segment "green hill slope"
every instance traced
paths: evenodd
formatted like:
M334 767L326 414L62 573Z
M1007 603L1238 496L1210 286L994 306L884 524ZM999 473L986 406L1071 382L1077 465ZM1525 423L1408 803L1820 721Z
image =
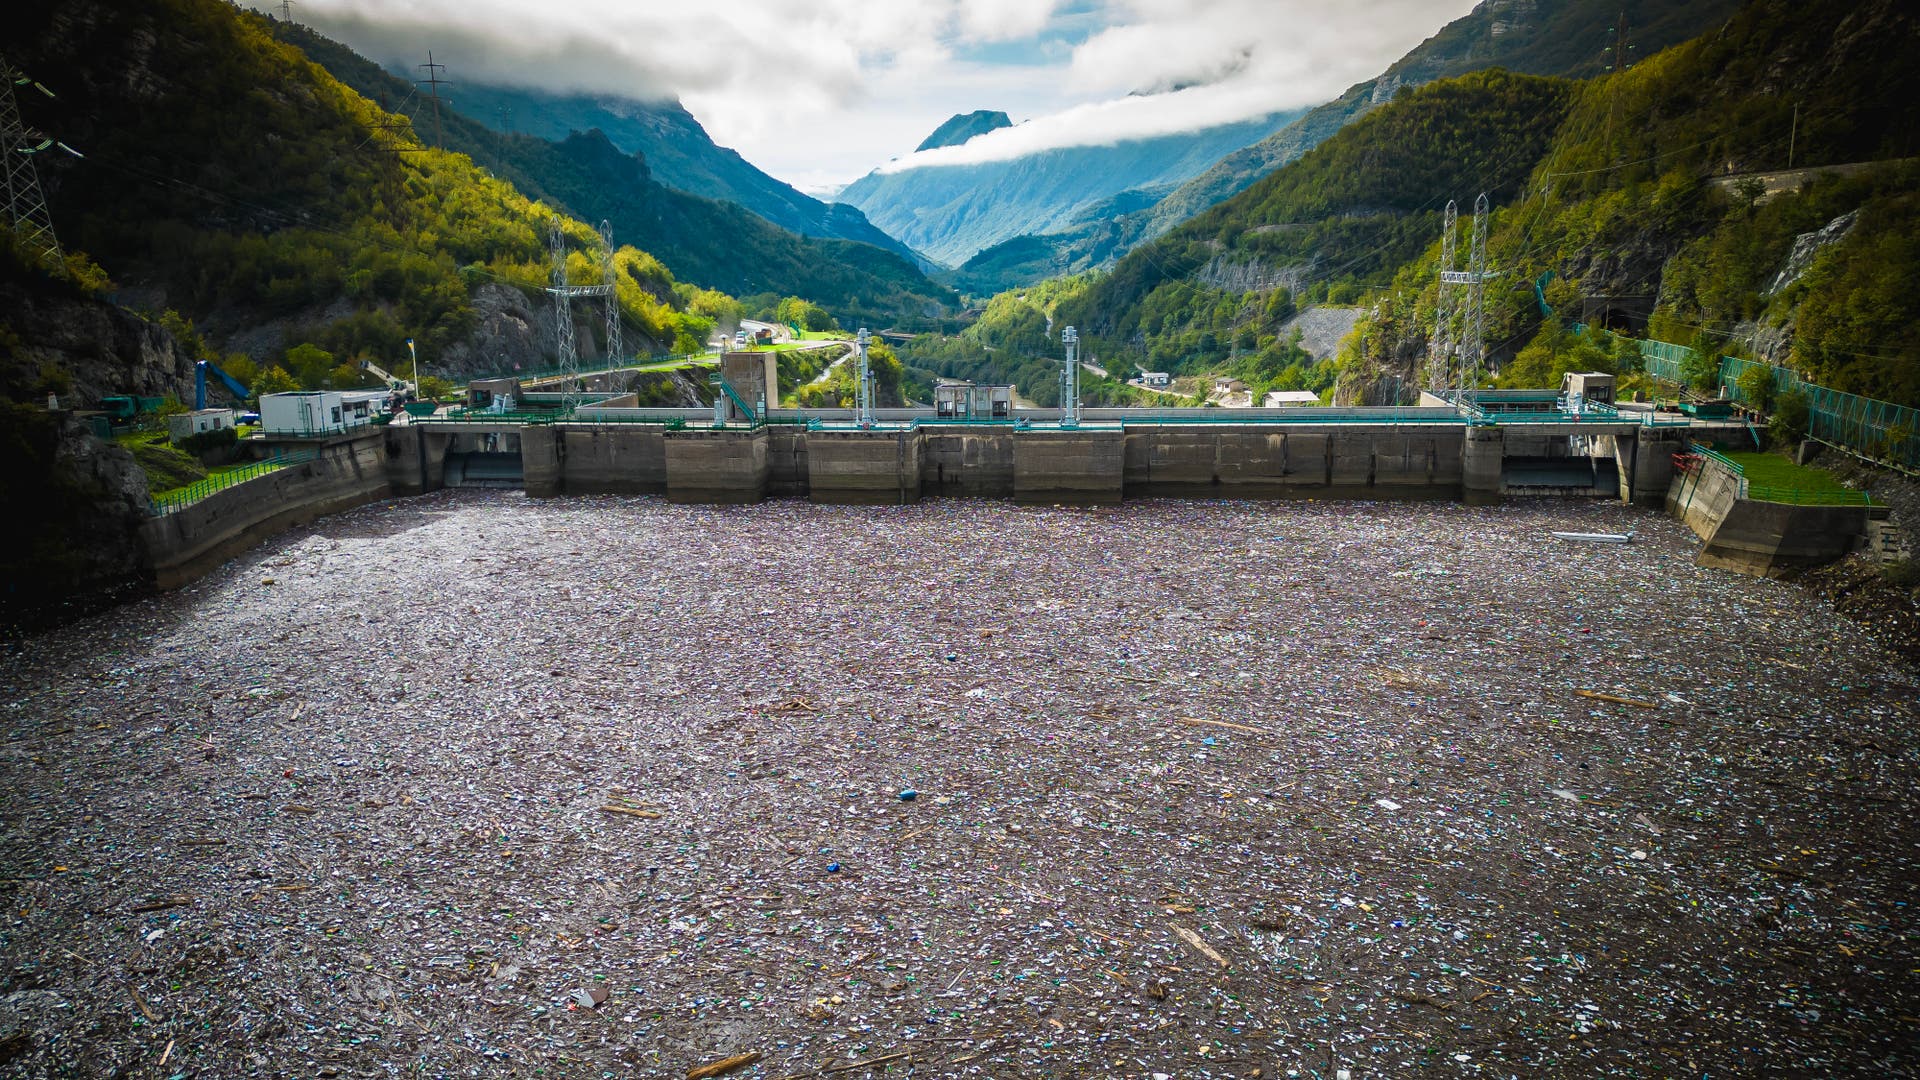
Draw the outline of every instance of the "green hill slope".
M1059 317L1102 343L1108 353L1157 370L1211 370L1241 347L1261 348L1285 315L1268 312L1266 293L1278 289L1326 295L1330 287L1385 282L1400 264L1424 250L1438 232L1441 211L1448 196L1470 203L1472 194L1485 188L1497 197L1512 197L1548 146L1574 89L1569 82L1493 70L1406 91L1281 171L1122 259L1110 274L1063 306Z
M103 6L60 0L22 15L10 58L57 89L57 99L33 101L28 120L85 152L85 159L42 160L54 219L68 245L89 251L119 283L123 303L183 311L222 351L243 350L263 365L286 362L290 350L305 344L303 382L358 382L348 361L365 354L391 366L414 337L423 362L443 374L545 364L553 350L537 298L547 278L547 233L555 215L459 155L421 148L404 120L385 113L270 34L263 18L211 0L158 0ZM629 248L620 257L620 301L629 332L643 350L693 347L704 341L713 323L700 310L709 300L678 284L654 257ZM587 224L561 219L572 246L597 243ZM592 263L576 253L583 275Z
M770 223L793 233L872 244L913 260L914 253L868 221L859 211L841 204L822 202L761 171L733 150L716 145L699 122L676 101L645 102L600 96L569 95L462 82L450 110L495 132L526 134L550 142L562 142L570 133L599 130L624 153L642 155L659 184L704 198L734 203ZM333 60L309 49L314 58L333 69ZM341 76L343 80L367 93L357 80Z
M1920 266L1920 68L1920 14L1892 0L1788 2L1765 0L1747 6L1722 30L1668 51L1616 76L1585 84L1528 184L1528 196L1501 209L1490 242L1491 263L1516 281L1530 281L1550 269L1559 277L1548 296L1566 317L1608 322L1656 336L1790 365L1824 386L1909 404L1920 403L1920 303L1907 285ZM1376 380L1417 353L1432 290L1430 257L1403 269L1370 332L1378 348L1352 359L1357 384ZM1506 373L1507 380L1558 380L1550 358L1558 324L1545 325L1530 290L1495 290L1489 316L1495 360L1525 359ZM1761 198L1762 181L1742 185L1738 174L1882 162L1831 174L1796 175L1785 191Z
M794 234L735 204L691 195L659 183L643 155L624 153L601 131L576 132L554 141L530 135L503 135L459 113L444 110L439 123L447 148L466 153L530 196L546 200L588 221L608 220L618 242L634 244L658 256L680 279L739 296L798 295L819 303L845 324L929 326L957 299L949 289L929 281L905 256L866 243ZM299 47L338 78L367 97L411 117L420 130L432 130L430 104L413 94L411 85L350 50L301 26L275 23L275 34ZM530 119L517 112L517 125Z
M1377 77L1358 84L1263 139L1233 151L1143 208L1083 220L1050 236L1010 240L1008 250L986 250L949 276L961 288L989 293L1054 273L1076 272L1106 264L1146 240L1155 238L1299 157L1374 108L1391 100L1402 89L1497 66L1527 74L1584 78L1605 73L1620 20L1624 19L1630 56L1647 56L1721 23L1737 9L1739 0L1624 0L1494 0L1447 25Z

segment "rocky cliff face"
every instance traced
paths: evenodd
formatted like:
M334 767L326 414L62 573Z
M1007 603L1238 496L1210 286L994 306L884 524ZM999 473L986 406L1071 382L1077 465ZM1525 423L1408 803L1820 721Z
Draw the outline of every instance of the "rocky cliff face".
M146 479L127 451L94 438L73 416L0 401L0 423L10 468L0 471L0 501L34 517L34 524L0 553L0 634L72 618L143 588L143 553L137 530L146 517Z
M43 404L48 390L59 394L61 406L94 405L105 395L163 396L170 394L191 400L194 361L164 328L114 304L79 296L51 283L37 284L28 279L0 280L0 393L24 403Z
M95 438L69 410L75 404L93 405L107 395L191 396L193 360L167 330L128 311L13 266L0 284L0 448L9 466L0 472L0 504L31 517L31 526L16 530L15 542L0 546L0 632L69 617L141 587L143 557L137 531L148 510L147 478L127 451ZM55 392L63 408L47 410L47 393Z

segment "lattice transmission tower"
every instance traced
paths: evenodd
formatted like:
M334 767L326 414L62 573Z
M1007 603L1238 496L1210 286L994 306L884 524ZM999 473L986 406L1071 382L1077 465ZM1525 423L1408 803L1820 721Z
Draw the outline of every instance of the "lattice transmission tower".
M1484 361L1485 305L1485 282L1493 275L1488 271L1486 250L1489 204L1487 195L1483 193L1477 197L1467 270L1452 270L1456 209L1451 201L1445 216L1439 307L1446 317L1445 330L1436 326L1436 340L1444 333L1448 335L1449 350L1457 350L1458 361L1455 370L1456 404L1466 412L1474 409ZM1452 323L1457 314L1464 327L1458 341L1451 339ZM1449 291L1462 286L1467 290L1464 306L1458 304Z
M0 58L0 152L4 152L8 205L8 222L30 256L57 271L64 265L64 260L34 163L34 156L56 145L70 153L76 152L24 123L14 93L15 87L31 87L52 98L52 92L20 71L4 58Z
M1449 387L1453 366L1454 334L1454 312L1453 293L1445 280L1446 275L1454 270L1457 229L1457 202L1449 200L1444 210L1442 243L1439 266L1439 283L1436 289L1436 304L1434 330L1429 346L1426 385L1429 389L1438 390Z
M556 337L557 360L564 394L575 394L581 389L577 345L571 307L573 297L600 297L604 299L607 325L607 357L616 363L623 355L614 250L610 223L603 220L598 229L603 248L600 259L603 277L601 283L592 285L572 285L568 279L566 238L559 217L555 217L550 234L551 265L549 293L555 297Z

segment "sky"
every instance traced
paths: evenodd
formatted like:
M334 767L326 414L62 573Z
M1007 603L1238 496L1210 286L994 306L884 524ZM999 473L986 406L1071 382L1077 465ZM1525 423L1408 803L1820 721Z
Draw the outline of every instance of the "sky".
M829 190L874 170L1009 159L1052 147L1104 144L1228 123L1323 102L1367 79L1474 5L1469 0L580 0L297 0L292 17L382 63L412 65L430 49L452 79L652 100L679 98L717 142L802 191ZM956 147L915 155L911 149L949 116L978 109L1006 111L1017 125ZM278 0L250 0L278 15Z

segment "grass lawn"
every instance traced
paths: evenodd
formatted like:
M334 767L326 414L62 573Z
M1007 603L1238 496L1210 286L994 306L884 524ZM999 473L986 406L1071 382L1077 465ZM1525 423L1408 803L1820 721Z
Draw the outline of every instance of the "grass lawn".
M1831 474L1821 469L1796 464L1782 454L1750 451L1725 453L1726 457L1742 466L1750 484L1758 486L1795 488L1812 491L1851 491Z

